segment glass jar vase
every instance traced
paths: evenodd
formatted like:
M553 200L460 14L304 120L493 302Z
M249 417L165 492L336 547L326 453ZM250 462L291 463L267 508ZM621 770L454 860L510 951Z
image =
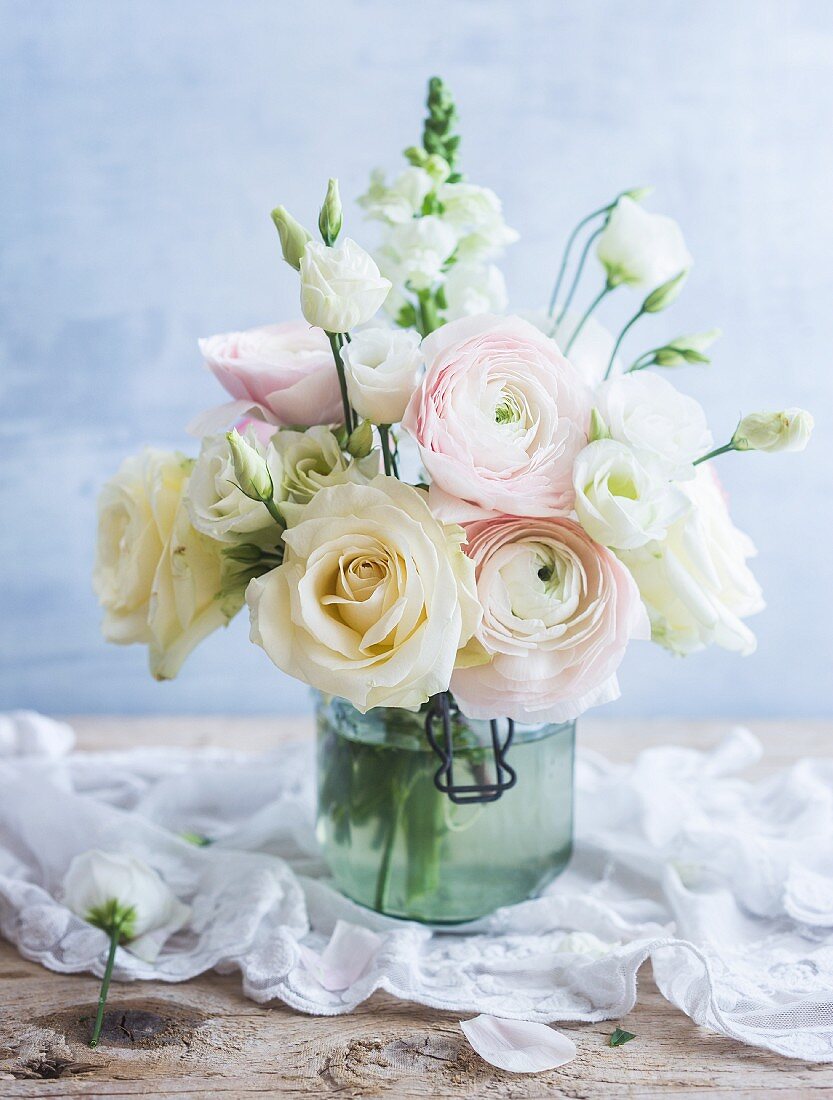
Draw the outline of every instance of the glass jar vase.
M356 902L389 915L439 924L468 921L536 894L564 868L572 851L574 722L531 726L516 724L507 760L518 779L492 802L458 805L434 785L442 761L426 739L425 714L379 707L363 715L342 699L316 694L318 798L317 835L338 889ZM493 744L489 722L469 720L455 711L451 721L455 784L478 785L495 780Z

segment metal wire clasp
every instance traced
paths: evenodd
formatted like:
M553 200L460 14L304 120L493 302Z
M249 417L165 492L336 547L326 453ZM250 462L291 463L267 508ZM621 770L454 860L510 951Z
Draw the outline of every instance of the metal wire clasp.
M456 703L450 700L447 692L441 692L431 698L425 720L425 732L430 745L442 762L434 777L434 783L438 790L448 795L449 799L456 804L488 803L498 800L503 792L513 787L517 780L516 772L506 763L505 756L511 745L514 733L514 721L507 717L507 734L502 743L499 735L497 719L490 719L490 725L495 773L495 782L455 785L453 777L453 741L451 725L452 712L459 713ZM434 724L436 719L440 719L442 726L442 744L435 735Z

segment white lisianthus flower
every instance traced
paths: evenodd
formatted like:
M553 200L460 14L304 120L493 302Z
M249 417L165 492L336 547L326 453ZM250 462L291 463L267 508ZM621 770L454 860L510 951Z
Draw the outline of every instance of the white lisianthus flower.
M225 591L226 575L221 545L192 527L183 497L194 462L183 455L147 449L139 455L127 459L114 477L106 484L100 496L98 538L93 584L104 613L102 628L106 640L120 644L148 643L151 672L158 680L175 676L186 656L202 638L230 620L242 604L242 591Z
M662 464L670 478L687 478L692 476L692 463L713 448L713 439L702 408L696 400L679 392L667 379L645 371L611 378L598 389L596 403L613 439L650 454Z
M457 238L454 230L438 216L430 215L397 225L390 230L385 243L379 251L379 256L383 269L397 286L408 285L416 290L429 288L441 278L444 266L456 248Z
M518 233L504 223L501 201L492 189L468 183L444 183L438 190L437 195L442 207L442 220L453 228L457 236L459 258L466 260L485 260L495 258L508 246L518 239Z
M505 311L507 304L506 284L503 275L496 266L469 262L461 262L453 265L448 273L444 286L446 306L444 313L447 321L452 321L462 317L489 313L500 314Z
M279 534L275 521L262 503L247 496L239 489L228 437L224 434L205 438L191 475L186 496L186 504L192 524L199 531L220 542L232 544L243 542L258 542L262 539L275 543ZM263 444L253 428L249 427L242 437L263 459L271 477L276 504L281 500L280 489L283 479L282 463L271 442Z
M585 320L581 330L570 350L569 360L582 375L586 383L594 388L602 382L615 344L615 337L592 316ZM569 309L558 324L545 310L527 311L518 314L552 339L562 351L582 318L581 312ZM614 362L614 373L618 370L621 362L618 356Z
M368 216L390 224L398 224L407 222L420 214L426 197L434 189L435 181L425 169L413 166L405 170L388 186L385 182L384 172L378 169L371 172L371 182L368 191L358 199L358 204L366 211Z
M340 246L332 247L312 241L308 244L300 262L302 312L309 323L332 333L346 332L370 320L383 304L391 286L389 280L382 277L374 260L355 242L347 237Z
M605 268L610 285L627 284L643 290L650 291L690 268L693 262L678 224L669 217L650 213L626 195L619 199L599 239L596 250L597 256Z
M800 408L790 408L779 412L760 412L747 415L741 421L734 434L732 441L736 450L758 450L766 452L791 451L801 451L805 449L809 441L814 425L814 419L810 413Z
M378 327L360 330L341 351L351 406L359 415L375 424L398 424L417 385L422 364L419 334L411 330L394 330Z
M713 643L725 649L745 654L753 652L756 645L755 636L742 620L765 607L760 588L745 560L756 553L751 539L733 525L717 475L707 466L700 466L695 479L679 485L691 502L691 510L669 529L665 539L632 551L620 551L619 555L635 579L650 616L653 640L678 654L689 654Z
M473 564L462 551L463 532L458 526L443 526L431 515L424 492L390 477L380 476L367 485L348 484L321 490L285 534L285 560L280 567L252 581L246 591L252 622L251 637L281 670L323 691L346 698L363 713L377 705L416 709L432 695L447 689L459 647L466 643L479 622L480 609L475 593Z
M62 900L77 916L109 932L114 921L121 917L124 923L121 931L133 953L148 961L153 961L165 939L187 923L191 909L180 901L155 870L143 861L129 855L93 849L76 856L71 862L62 883Z
M322 425L303 431L282 430L273 437L272 443L281 463L281 481L275 483L277 499L281 501L280 510L286 516L290 513L292 505L307 505L321 489L350 482L366 483L378 473L379 452L373 452L363 459L355 460L345 455L332 431Z
M683 515L690 506L688 498L670 483L655 460L611 439L601 439L589 444L577 457L573 472L576 494L575 509L582 526L595 541L613 549L635 549L653 540L663 539L669 526Z

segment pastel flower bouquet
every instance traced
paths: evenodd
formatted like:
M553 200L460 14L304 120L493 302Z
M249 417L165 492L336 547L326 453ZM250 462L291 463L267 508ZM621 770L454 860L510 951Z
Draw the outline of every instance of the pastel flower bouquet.
M434 921L463 920L536 891L564 866L570 850L573 728L579 714L618 695L617 670L631 640L651 640L680 655L714 644L744 655L756 645L745 619L764 605L747 561L755 548L733 523L711 460L726 451L802 449L812 429L811 415L799 409L745 416L724 444L716 446L701 406L667 380L670 369L705 362L716 331L682 336L626 359L625 339L640 321L673 305L693 264L677 223L642 207L647 190L626 191L582 220L568 240L548 310L507 316L505 284L495 261L516 238L493 191L463 179L453 100L441 80L431 79L422 143L405 150L407 166L390 182L378 171L358 203L381 227L383 241L372 256L343 233L338 185L331 179L318 219L318 240L281 206L272 212L286 263L299 275L302 319L200 341L205 363L232 399L191 425L202 440L198 457L149 450L129 459L102 492L95 582L108 641L149 645L151 671L159 680L174 677L193 646L248 605L252 639L278 667L319 693L319 836L338 885L354 899L390 913ZM635 295L633 315L615 340L596 319L599 306L613 293ZM582 311L573 304L594 250L601 286Z

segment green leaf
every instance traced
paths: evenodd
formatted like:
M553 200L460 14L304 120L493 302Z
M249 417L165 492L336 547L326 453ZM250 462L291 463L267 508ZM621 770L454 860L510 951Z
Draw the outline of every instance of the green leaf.
M410 303L406 303L400 310L396 318L396 323L399 327L406 328L412 328L416 326L417 319L414 305Z
M617 1027L609 1037L608 1044L611 1048L621 1046L630 1041L636 1038L635 1034Z

